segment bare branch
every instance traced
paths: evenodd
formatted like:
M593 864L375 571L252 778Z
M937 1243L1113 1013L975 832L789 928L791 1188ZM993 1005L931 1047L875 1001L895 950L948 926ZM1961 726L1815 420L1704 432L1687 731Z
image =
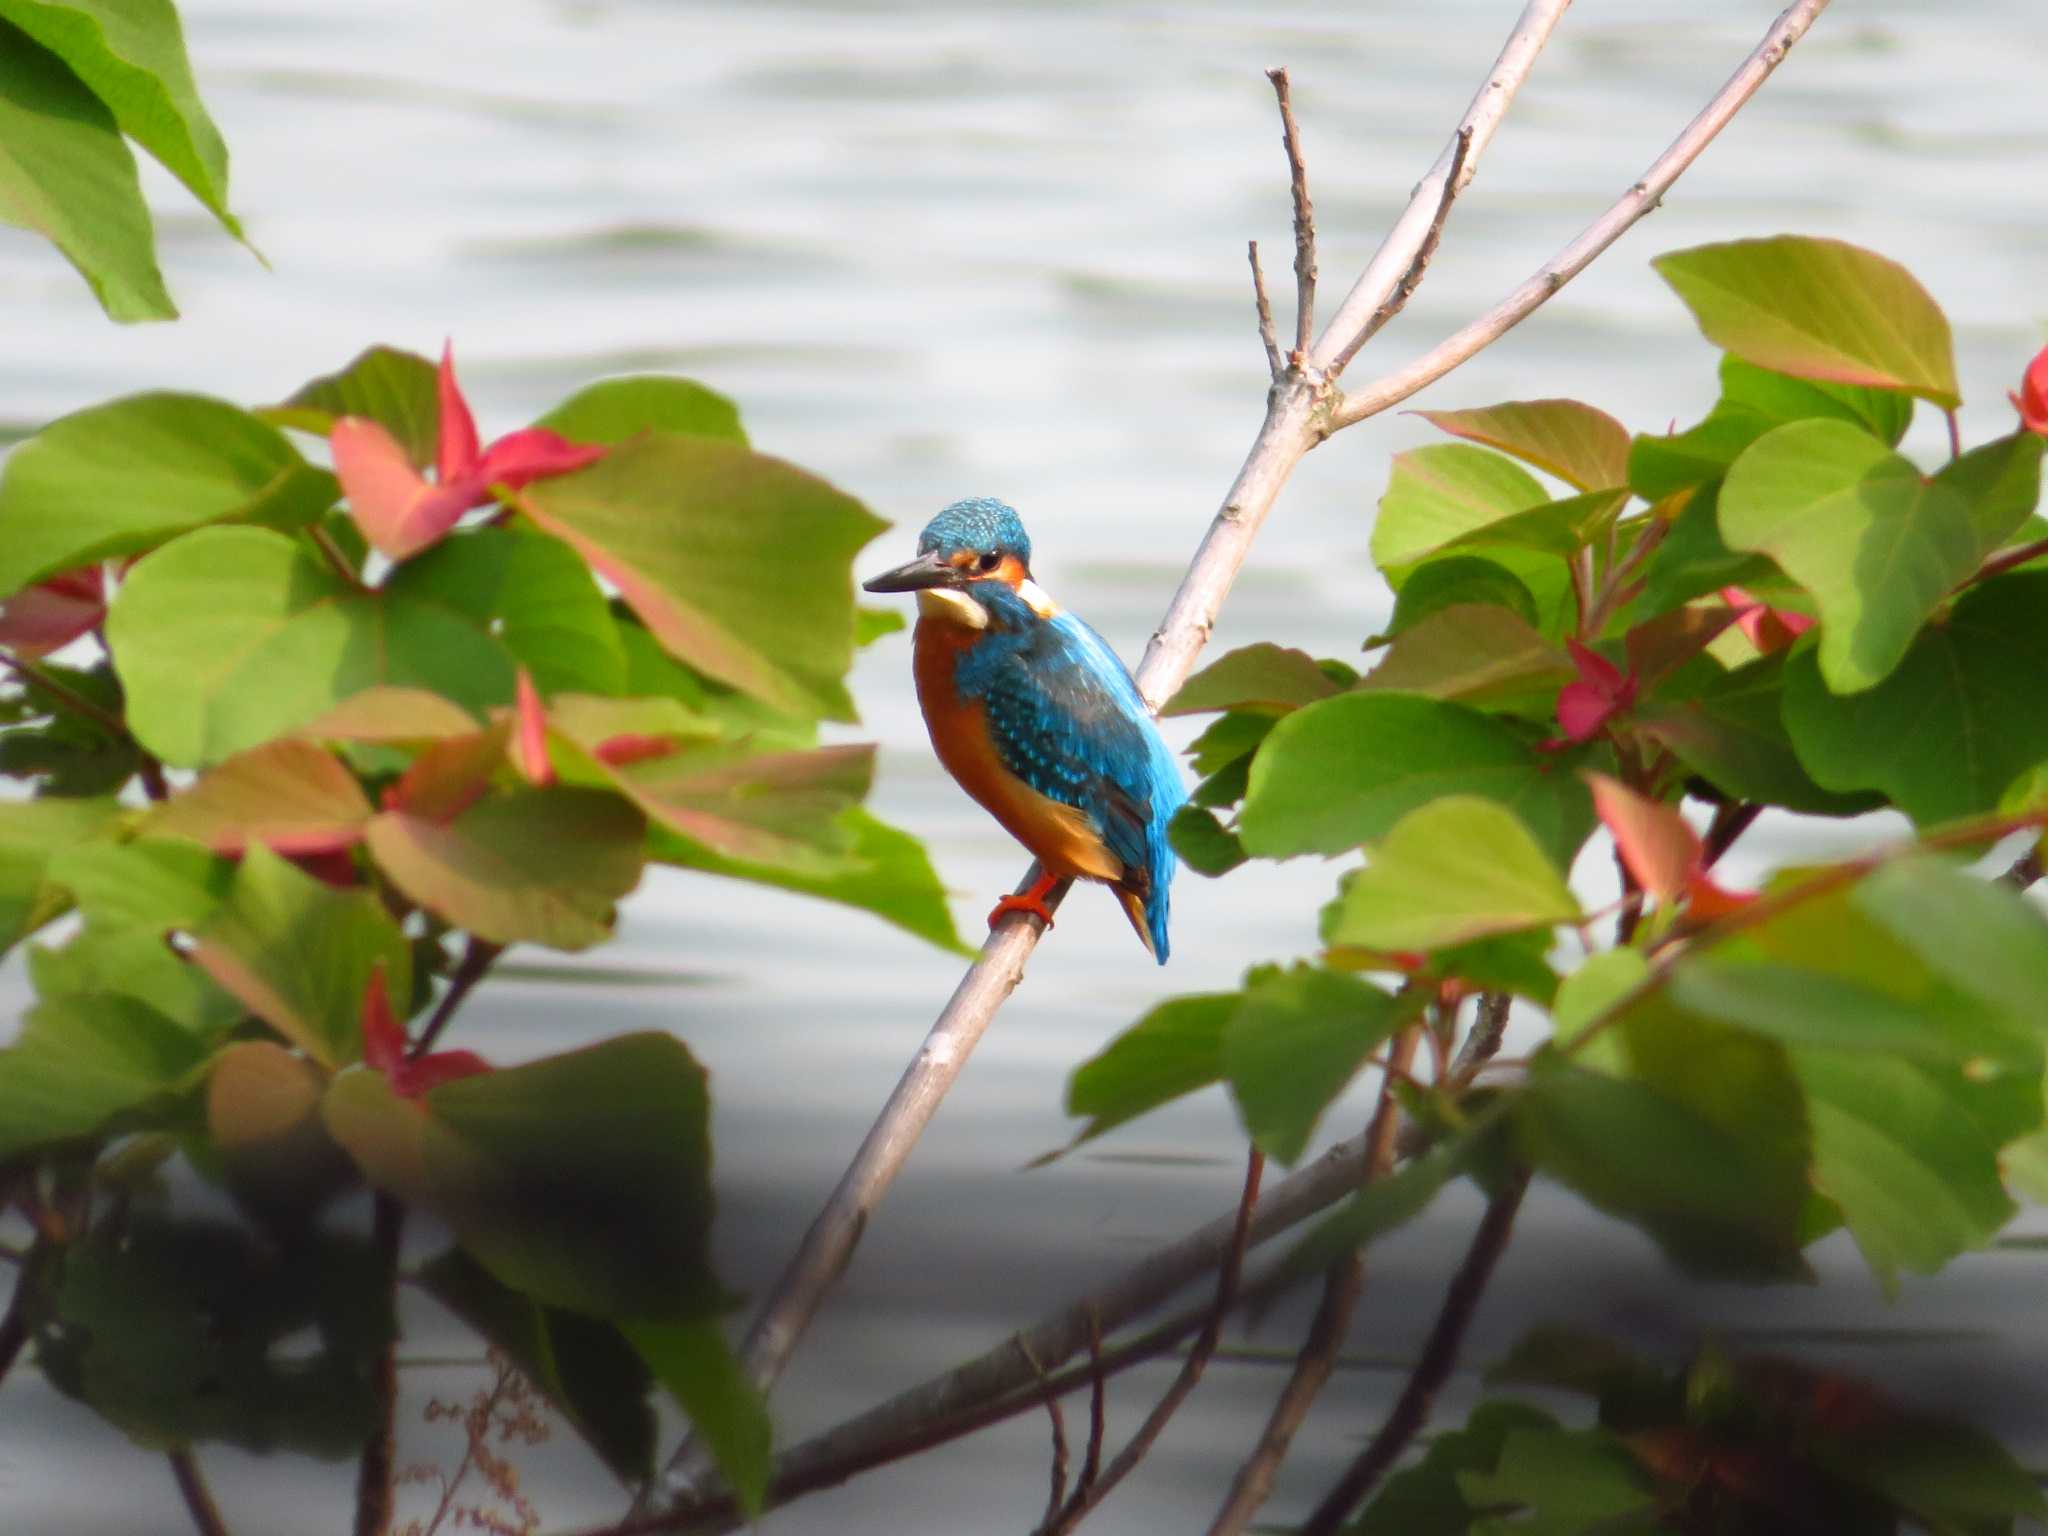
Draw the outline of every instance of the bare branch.
M1332 431L1384 411L1451 371L1507 332L1557 292L1659 202L1673 184L1758 89L1826 7L1828 0L1796 0L1774 23L1765 36L1719 92L1629 190L1577 238L1493 308L1422 357L1345 398L1329 419Z
M376 1421L359 1454L354 1536L383 1536L392 1522L396 1466L394 1425L397 1391L396 1362L397 1335L395 1329L371 1366ZM406 1208L393 1196L381 1191L374 1197L372 1245L392 1304L396 1308L397 1271Z
M197 1531L203 1536L229 1536L228 1529L189 1448L170 1451L167 1457L181 1497Z
M1045 1390L1043 1400L1050 1422L1052 1445L1049 1498L1040 1528L1048 1527L1057 1516L1064 1502L1068 1478L1069 1449L1063 1411L1057 1396L1049 1389L1047 1376L1043 1367L1020 1339L1019 1346Z
M1452 206L1463 184L1462 173L1471 149L1472 129L1461 126L1456 136L1450 169L1443 182L1438 208L1422 243L1396 288L1356 336L1332 360L1329 371L1334 375L1341 372L1372 337L1402 310L1419 285L1438 246Z
M1256 1204L1265 1162L1264 1154L1255 1146L1248 1151L1245 1179L1238 1207L1231 1246L1219 1270L1216 1291L1209 1318L1172 1383L1126 1446L1099 1479L1084 1479L1056 1522L1047 1529L1047 1536L1062 1536L1073 1529L1125 1479L1155 1442L1175 1412L1198 1383L1219 1340L1223 1324L1235 1300L1249 1237L1251 1212Z
M1329 1266L1318 1308L1293 1370L1250 1457L1240 1467L1226 1501L1209 1528L1209 1536L1240 1536L1270 1494L1272 1483L1297 1430L1330 1377L1364 1285L1365 1271L1362 1254L1353 1250ZM1367 1138L1369 1149L1365 1180L1385 1178L1395 1163L1399 1110L1393 1091L1397 1073L1406 1073L1425 1029L1418 1025L1405 1030L1392 1050Z
M1301 1528L1299 1536L1329 1536L1369 1494L1425 1424L1436 1395L1456 1363L1465 1334L1510 1234L1528 1184L1527 1169L1518 1170L1492 1199L1457 1274L1453 1278L1422 1355L1386 1423Z
M1512 995L1501 990L1481 994L1473 1027L1454 1059L1452 1077L1462 1082L1497 1053L1500 1048L1512 1007Z
M1076 1481L1076 1497L1084 1496L1099 1474L1107 1424L1106 1389L1107 1373L1104 1369L1100 1317L1090 1316L1088 1340L1090 1401L1090 1431L1081 1471Z
M1285 369L1285 361L1279 348L1275 323L1260 261L1257 240L1248 241L1248 253L1254 284L1259 333L1266 353L1271 377L1277 381Z
M1357 349L1352 342L1387 303L1413 265L1446 198L1446 187L1461 138L1466 141L1460 177L1467 185L1513 99L1527 77L1571 0L1529 0L1479 91L1475 95L1453 137L1424 178L1316 344L1313 359L1326 374L1336 373L1335 358Z
M1315 232L1299 130L1291 105L1291 86L1285 68L1267 71L1275 92L1283 126L1283 142L1289 164L1295 246L1295 270L1297 289L1297 306L1295 340L1291 360L1297 363L1305 361L1313 330L1314 303L1317 274Z
M430 1052L440 1035L471 990L482 980L503 951L502 947L471 935L449 985L419 1037L407 1051L408 1058L416 1060Z

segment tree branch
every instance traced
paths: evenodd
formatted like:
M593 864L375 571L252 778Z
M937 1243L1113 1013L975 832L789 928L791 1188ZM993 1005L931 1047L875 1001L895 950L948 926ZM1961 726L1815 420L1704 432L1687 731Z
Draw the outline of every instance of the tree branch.
M1431 373L1414 365L1337 408L1329 362L1354 350L1353 340L1396 292L1438 224L1454 162L1468 184L1495 131L1569 1L1530 0L1454 136L1315 345L1308 367L1291 371L1269 391L1265 420L1135 672L1140 693L1156 709L1188 676L1260 528L1299 458L1346 421L1365 418L1448 371L1528 312L1645 211L1760 83L1826 2L1802 0L1782 17L1763 46L1638 186L1617 212L1588 232L1540 277L1543 289L1504 319L1480 321L1431 356ZM855 1246L864 1227L998 1009L1019 981L1040 934L1037 924L1000 924L958 986L748 1333L741 1356L748 1376L762 1391L772 1387ZM689 1490L706 1466L687 1441L669 1461L669 1485Z
M200 1536L229 1536L228 1530L190 1449L177 1449L166 1454L182 1499Z
M1084 1478L1055 1522L1046 1527L1046 1536L1061 1536L1072 1530L1128 1476L1163 1431L1167 1422L1197 1385L1220 1338L1223 1323L1235 1300L1249 1236L1251 1214L1257 1199L1266 1158L1255 1145L1248 1152L1245 1180L1236 1216L1232 1245L1219 1269L1216 1291L1209 1318L1195 1341L1174 1380L1126 1446L1098 1479Z
M394 1425L397 1390L396 1365L397 1336L395 1322L391 1338L386 1341L372 1365L372 1385L377 1419L359 1454L354 1536L384 1536L391 1523L394 1505L395 1448ZM389 1300L395 1314L397 1275L405 1209L395 1196L379 1191L373 1204L373 1245Z
M1294 1368L1253 1451L1239 1469L1228 1496L1209 1529L1209 1536L1240 1536L1270 1494L1273 1480L1311 1406L1329 1380L1365 1282L1363 1254L1353 1250L1330 1264L1318 1308ZM1365 1180L1385 1179L1394 1165L1400 1115L1393 1090L1399 1073L1407 1072L1425 1028L1415 1024L1404 1031L1391 1052L1367 1140L1369 1149Z
M1313 327L1317 266L1313 211L1309 195L1299 130L1292 107L1290 79L1285 68L1267 71L1282 119L1283 141L1289 166L1294 240L1297 301L1295 340L1290 359L1298 364L1305 362Z
M408 1058L417 1059L429 1053L458 1008L503 952L503 947L471 935L467 940L463 955L450 979L448 990L444 993L420 1035L407 1052Z
M1271 378L1277 382L1285 370L1286 364L1278 344L1276 328L1258 252L1257 240L1248 241L1248 254L1254 284L1255 302L1259 333L1267 358Z
M1663 195L1758 89L1826 7L1828 0L1797 0L1780 15L1765 36L1719 92L1629 190L1575 240L1493 308L1419 359L1344 399L1329 417L1328 431L1334 431L1388 409L1444 375L1505 334L1558 291L1659 202Z
M1493 1271L1507 1243L1528 1184L1528 1170L1517 1170L1490 1203L1458 1272L1454 1277L1421 1357L1381 1431L1350 1466L1300 1530L1300 1536L1331 1536L1394 1464L1426 1422L1435 1397L1457 1361L1463 1339Z

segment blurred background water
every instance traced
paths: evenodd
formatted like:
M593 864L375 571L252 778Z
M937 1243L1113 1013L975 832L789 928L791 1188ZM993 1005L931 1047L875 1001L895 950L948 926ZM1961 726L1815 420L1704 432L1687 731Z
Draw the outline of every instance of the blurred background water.
M1286 290L1287 190L1265 67L1292 65L1332 306L1453 126L1518 10L1510 0L1299 8L1221 3L798 4L700 0L186 1L191 56L234 157L234 204L272 266L266 273L146 166L179 324L116 329L40 242L0 230L0 430L12 438L77 405L152 386L267 402L379 340L430 353L451 336L487 437L606 373L681 371L736 397L756 444L826 475L897 523L862 564L895 563L931 510L964 494L1001 494L1026 515L1042 580L1135 660L1258 423L1265 385L1242 248L1258 236ZM1648 222L1524 327L1428 394L1432 405L1576 394L1647 430L1694 419L1714 396L1713 356L1646 262L1664 248L1785 230L1844 237L1903 261L1952 316L1971 438L2006 430L2005 395L2048 322L2048 26L2037 0L1842 0ZM1220 1092L1200 1096L1037 1173L1020 1166L1071 1134L1059 1104L1067 1071L1163 994L1234 985L1247 963L1307 954L1333 870L1305 860L1176 886L1174 964L1155 972L1104 895L1082 890L915 1156L774 1401L779 1435L790 1442L982 1348L1230 1203L1242 1144ZM674 1029L712 1070L722 1263L729 1283L758 1293L773 1279L957 977L959 963L867 918L752 888L657 872L629 905L615 946L490 983L464 1013L457 1040L508 1061L638 1027ZM1994 1251L1886 1301L1841 1239L1818 1249L1819 1291L1688 1287L1646 1245L1560 1193L1538 1191L1478 1320L1466 1364L1481 1367L1534 1320L1591 1323L1675 1353L1704 1331L1796 1350L1993 1424L2032 1465L2048 1464L2040 1258ZM1529 272L1628 185L1755 42L1777 8L1750 0L1580 0L1512 111L1416 300L1355 367L1361 379L1428 346ZM1259 638L1348 655L1385 614L1366 544L1389 455L1432 434L1392 414L1345 433L1297 471L1216 631L1214 651ZM0 1524L13 1531L121 1536L178 1526L165 1465L21 1371L0 1394ZM1478 1202L1462 1192L1375 1252L1350 1362L1302 1435L1269 1513L1298 1514L1379 1419L1467 1236ZM1045 1497L1045 1423L1027 1418L772 1515L774 1533L1027 1530ZM927 839L968 933L1023 859L928 757L899 635L864 653L853 686L882 761L875 808ZM1147 1533L1204 1523L1282 1379L1277 1364L1221 1364L1092 1530ZM353 1470L209 1449L202 1458L238 1531L341 1530ZM615 1514L619 1496L563 1439L522 1461L549 1527ZM425 1397L466 1394L473 1370L408 1368L401 1458L454 1460L451 1437L418 1422ZM1851 845L1870 828L1772 827L1732 868ZM1114 1444L1171 1369L1133 1374L1112 1401ZM19 958L0 966L0 1039L27 997ZM1468 1369L1439 1410L1452 1423L1477 1391ZM457 1344L423 1309L419 1353ZM1358 1096L1328 1117L1332 1137L1361 1123ZM1939 424L1923 418L1907 447L1933 453Z

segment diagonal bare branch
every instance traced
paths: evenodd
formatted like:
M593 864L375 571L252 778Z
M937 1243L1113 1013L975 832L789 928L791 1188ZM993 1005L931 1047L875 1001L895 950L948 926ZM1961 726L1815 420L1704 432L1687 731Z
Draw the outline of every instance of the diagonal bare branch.
M1797 0L1785 10L1718 93L1621 198L1566 247L1494 307L1422 357L1346 397L1329 418L1330 432L1384 411L1451 371L1506 333L1568 283L1644 215L1653 210L1670 187L1763 84L1827 6L1829 0Z
M1283 141L1289 165L1295 247L1295 270L1297 289L1296 332L1291 360L1304 361L1312 335L1317 274L1316 239L1300 133L1291 103L1291 82L1285 68L1268 71L1282 119Z

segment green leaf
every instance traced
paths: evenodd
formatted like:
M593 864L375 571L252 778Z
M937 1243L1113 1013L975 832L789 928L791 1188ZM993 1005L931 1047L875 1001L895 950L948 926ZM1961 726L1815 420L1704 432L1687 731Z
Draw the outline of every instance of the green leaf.
M1312 657L1300 650L1262 642L1233 650L1190 677L1160 711L1163 717L1250 708L1277 714L1326 698L1340 691Z
M195 1219L175 1220L141 1209L124 1221L97 1223L89 1236L66 1251L36 1337L37 1363L53 1386L92 1407L142 1446L161 1450L217 1440L259 1453L287 1449L335 1460L355 1455L380 1424L375 1374L394 1332L389 1279L367 1241L317 1234L285 1247L240 1225Z
M1462 444L1424 446L1395 456L1371 537L1372 559L1383 571L1397 572L1474 531L1550 500L1539 481L1501 454Z
M1660 255L1652 264L1690 308L1708 340L1756 365L1800 377L1907 391L1948 409L1959 405L1950 331L1946 316L1909 272L1890 260L1840 241L1790 235L1702 246Z
M420 1267L418 1279L427 1292L500 1349L556 1407L617 1477L630 1483L652 1476L657 1422L646 1396L653 1377L635 1347L614 1324L541 1304L502 1283L460 1249L451 1249Z
M1461 1536L1470 1529L1475 1509L1460 1490L1460 1477L1467 1473L1490 1473L1500 1460L1507 1437L1518 1432L1555 1429L1555 1420L1535 1407L1512 1401L1489 1401L1476 1406L1464 1428L1434 1435L1420 1461L1389 1477L1381 1490L1357 1521L1346 1529L1346 1536Z
M1270 969L1251 978L1220 1039L1221 1062L1240 1114L1254 1143L1278 1162L1290 1165L1300 1157L1321 1114L1349 1083L1373 1050L1393 1034L1414 1010L1353 975L1299 963L1287 970Z
M46 427L12 454L0 475L0 595L94 560L146 551L186 530L223 520L293 527L320 515L339 495L334 477L306 463L277 430L237 407L204 396L151 392L130 396L69 414Z
M1538 621L1537 600L1520 576L1493 560L1463 555L1449 555L1431 559L1416 567L1399 589L1387 632L1396 637L1436 613L1452 607L1483 604L1499 607L1535 626Z
M341 369L306 382L283 403L256 413L274 425L293 428L326 438L339 418L353 415L376 421L391 433L415 467L423 469L436 464L439 421L438 378L434 363L415 353L380 345L367 348Z
M111 996L72 996L45 999L27 1010L17 1042L0 1053L0 1162L40 1145L92 1135L114 1117L175 1089L206 1058L205 1044L190 1032L136 999Z
M1074 1139L1077 1145L1166 1103L1219 1081L1223 1075L1223 1035L1242 998L1239 992L1187 995L1161 1003L1076 1069L1067 1087L1066 1108L1068 1115L1089 1117L1089 1122Z
M656 435L625 442L587 470L533 484L515 502L545 530L564 539L614 585L667 650L706 673L784 710L836 719L854 717L841 680L851 663L853 620L852 556L885 526L850 497L786 464L732 444L699 437Z
M1360 689L1400 692L1497 708L1541 702L1546 715L1558 689L1576 675L1570 661L1526 621L1506 608L1490 605L1462 605L1442 608L1397 634L1382 661L1358 685Z
M772 1428L765 1405L731 1350L715 1318L673 1323L631 1322L623 1330L664 1387L683 1408L747 1515L757 1518L763 1510L772 1463Z
M2048 440L2036 433L2022 430L1968 451L1935 473L1934 483L1957 495L1967 507L1981 557L1993 553L2024 528L2040 499L2042 455Z
M344 581L307 549L276 533L252 528L219 528L190 533L144 559L131 571L109 613L108 638L129 703L128 721L138 738L168 764L209 763L305 725L345 699L377 684L422 688L442 695L476 714L511 701L514 669L505 649L479 626L440 604L365 590Z
M1686 488L1713 483L1753 441L1776 426L1816 417L1837 420L1862 427L1891 446L1897 446L1912 418L1913 399L1896 391L1798 379L1724 355L1720 365L1721 398L1704 421L1684 433L1636 437L1630 451L1629 483L1636 493L1654 501Z
M1511 546L1568 559L1582 547L1601 538L1630 500L1626 488L1594 492L1542 503L1469 532L1456 539L1451 547Z
M118 997L139 1001L198 1037L213 1040L246 1017L242 1006L200 970L170 951L162 931L90 920L60 948L32 948L28 958L29 977L40 997Z
M639 375L608 379L585 387L549 411L534 424L577 442L618 444L644 431L712 438L745 446L747 442L736 406L727 398L691 380L663 375Z
M270 742L227 759L145 817L138 831L144 837L189 839L222 854L238 854L254 839L283 854L314 852L344 847L358 839L373 810L353 774L332 754L308 741L287 738Z
M49 865L50 878L70 891L88 920L116 925L142 927L159 939L171 929L198 927L212 915L231 892L236 865L208 851L177 842L147 840L129 843L80 843L55 854Z
M48 866L66 849L106 832L120 811L112 799L46 799L0 802L0 953L63 912L68 904L64 887L48 878Z
M1448 433L1506 452L1588 492L1626 486L1630 438L1626 428L1607 413L1572 399L1546 399L1451 411L1418 411L1414 413Z
M1451 1180L1466 1172L1475 1157L1478 1139L1467 1134L1446 1139L1406 1162L1389 1175L1365 1183L1313 1227L1286 1255L1281 1268L1290 1275L1313 1274L1344 1254L1356 1251L1419 1215Z
M824 876L846 869L849 838L844 818L867 793L872 775L872 746L840 746L786 753L759 753L748 744L703 740L707 721L681 721L696 737L670 735L670 728L637 720L652 703L678 713L668 701L617 701L571 696L558 699L549 714L549 733L568 761L563 771L576 781L616 789L654 821L721 858ZM599 752L605 742L623 736L649 747L653 755L609 763Z
M238 1205L263 1225L295 1240L318 1220L329 1201L354 1182L355 1167L326 1130L319 1111L328 1075L312 1061L268 1039L240 1039L229 1044L214 1057L207 1079L205 1128L221 1179Z
M164 164L237 240L244 238L240 225L228 209L228 152L200 99L191 71L177 12L169 0L0 0L0 15L60 57L113 114L120 131Z
M1895 1415L1827 1450L1826 1470L1856 1486L1873 1491L1933 1532L2010 1533L2015 1517L2037 1524L2048 1517L2048 1504L2035 1476L1992 1437L1969 1425L1929 1417Z
M1622 947L1594 953L1560 983L1551 1010L1556 1038L1560 1045L1571 1045L1580 1035L1649 978L1648 959L1638 950ZM1611 1031L1579 1050L1575 1056L1580 1063L1622 1072L1625 1060L1618 1033Z
M1879 930L1908 948L1936 977L2002 1011L2006 1018L2038 1042L2048 1037L2048 1024L2039 1011L2043 982L2048 976L2048 924L2039 909L2006 884L1971 877L1935 858L1891 862L1854 886L1850 904Z
M466 1251L505 1285L550 1306L607 1318L664 1321L701 1317L727 1300L709 1268L708 1241L712 1211L705 1075L682 1044L665 1033L645 1032L436 1087L419 1104L396 1099L380 1075L361 1069L335 1078L323 1109L328 1126L373 1182L428 1207L449 1224Z
M152 223L141 194L135 164L112 113L61 59L5 19L0 19L0 221L47 236L85 279L108 316L122 322L176 318L176 313L156 264Z
M1961 1101L1962 1078L1880 1055L1808 1048L1794 1053L1794 1066L1805 1095L1814 1140L1814 1187L1838 1205L1863 1255L1889 1289L1899 1269L1932 1274L1959 1253L1984 1247L2016 1211L2001 1179L1995 1142Z
M2014 778L2048 756L2048 714L2030 705L2048 671L2048 572L2015 572L1975 586L1958 601L1946 622L1925 628L1894 672L1875 688L1846 697L1827 688L1811 647L1795 650L1785 668L1783 721L1801 762L1817 783L1833 791L1880 790L1922 826L1991 810Z
M840 866L813 872L724 858L697 843L658 826L649 828L649 858L655 861L782 889L870 912L904 931L957 955L970 956L977 952L960 939L942 886L920 841L857 808L843 814L839 824L850 841Z
M1858 428L1835 422L1811 420L1775 429L1753 444L1729 470L1719 498L1720 531L1732 548L1768 554L1815 597L1821 613L1820 667L1831 689L1842 694L1867 689L1892 672L1926 617L1978 562L1978 540L1967 503L1952 488L1922 478L1916 466Z
M1169 823L1169 841L1182 862L1197 873L1213 878L1222 876L1245 862L1248 856L1236 834L1223 826L1214 812L1200 805L1190 804L1181 806Z
M1239 830L1247 851L1261 857L1338 853L1385 835L1405 813L1447 794L1483 794L1516 812L1551 858L1567 866L1594 825L1590 795L1560 759L1536 752L1525 733L1465 705L1402 694L1357 691L1298 710L1275 725L1253 760Z
M1496 801L1472 794L1442 797L1403 816L1371 851L1369 865L1347 878L1329 941L1387 952L1432 950L1489 935L1576 921L1581 911L1557 869L1516 814Z
M856 608L854 642L856 649L863 649L888 635L907 629L908 623L901 611L862 605Z
M446 822L400 810L381 812L368 826L368 845L379 867L408 898L452 924L500 945L531 941L564 950L579 950L610 938L616 902L638 884L643 864L645 823L637 810L616 795L595 790L559 786L485 796Z
M1719 479L1686 493L1665 539L1649 559L1637 612L1655 614L1668 612L1689 601L1729 585L1741 586L1759 596L1773 584L1796 590L1769 558L1731 549L1723 540L1718 517Z
M221 986L315 1060L332 1069L360 1056L362 1007L372 974L382 968L390 996L402 1005L411 994L411 947L377 895L368 888L341 892L308 875L259 844L252 844L243 858L227 901L194 932L194 960Z
M384 585L386 602L438 604L494 636L529 671L544 696L565 691L615 695L624 687L626 672L624 649L608 603L581 557L561 540L530 532L488 527L449 537L398 566Z
M1622 1442L1604 1429L1568 1430L1546 1427L1510 1429L1504 1440L1496 1469L1490 1472L1464 1471L1456 1475L1461 1495L1476 1509L1512 1511L1472 1523L1472 1536L1586 1536L1593 1531L1638 1531L1658 1513L1659 1501L1655 1487Z
M1690 768L1727 796L1813 815L1839 816L1860 814L1882 803L1871 793L1838 793L1821 788L1799 761L1782 716L1787 655L1779 651L1717 676L1675 704L1657 700L1650 709L1637 709L1636 730L1672 751Z

